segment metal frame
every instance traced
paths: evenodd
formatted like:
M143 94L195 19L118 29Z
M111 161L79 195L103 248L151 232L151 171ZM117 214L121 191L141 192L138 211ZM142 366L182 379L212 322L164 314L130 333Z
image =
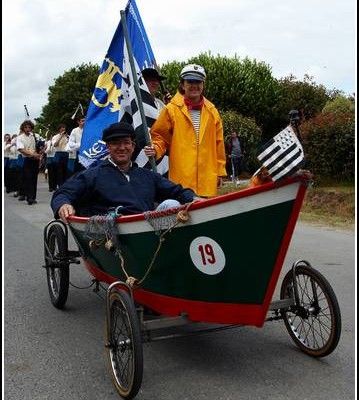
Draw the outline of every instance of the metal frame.
M140 305L136 307L139 319L140 326L143 336L143 342L156 341L212 332L226 330L241 327L245 325L231 324L226 325L212 324L214 326L194 330L190 332L181 333L159 334L158 330L188 325L195 325L200 323L189 320L186 314L172 317L161 316L161 315L146 319L144 307ZM266 318L265 322L284 319L283 318L280 311L300 304L297 285L295 283L294 288L294 298L283 299L272 301L268 310L274 312L274 316ZM106 313L109 314L109 300L111 292L117 288L121 290L126 290L129 294L133 302L134 301L133 290L127 283L120 281L115 281L107 288L106 295ZM296 282L296 269L298 266L303 264L311 268L310 262L303 260L298 260L292 264L293 282Z

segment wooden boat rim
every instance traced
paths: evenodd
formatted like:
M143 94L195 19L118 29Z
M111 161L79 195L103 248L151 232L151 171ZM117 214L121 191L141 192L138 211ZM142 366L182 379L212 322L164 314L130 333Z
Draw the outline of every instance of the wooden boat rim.
M192 210L202 209L211 206L246 197L272 190L284 186L297 182L305 184L313 177L310 173L303 173L288 178L279 183L271 181L258 186L250 187L238 190L227 194L221 195L201 201L193 203L190 208ZM137 214L117 217L116 221L121 222L120 224L146 220L144 214ZM75 215L67 218L70 223L86 223L89 219L89 217L80 217Z

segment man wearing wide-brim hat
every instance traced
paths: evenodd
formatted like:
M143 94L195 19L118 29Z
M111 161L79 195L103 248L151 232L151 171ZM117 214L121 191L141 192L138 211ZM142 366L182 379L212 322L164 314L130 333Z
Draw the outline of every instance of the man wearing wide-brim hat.
M161 111L164 106L171 100L171 96L168 92L164 92L162 100L155 96L158 94L160 87L162 81L166 80L166 77L160 75L156 69L152 68L147 68L142 70L141 74L145 81L150 93L154 100L158 111Z
M54 194L51 201L51 206L55 216L64 219L72 215L82 216L105 215L115 210L120 215L136 214L155 209L155 205L169 199L178 201L173 205L179 205L193 201L195 194L191 189L185 189L180 185L174 183L149 169L140 168L130 160L135 148L135 133L133 127L129 123L118 122L111 125L103 131L103 140L107 146L110 158L102 161L97 165L75 175L66 181Z

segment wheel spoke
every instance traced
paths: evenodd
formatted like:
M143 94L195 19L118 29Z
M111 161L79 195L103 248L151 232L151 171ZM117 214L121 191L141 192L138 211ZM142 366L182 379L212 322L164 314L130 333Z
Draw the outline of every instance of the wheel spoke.
M45 248L45 260L47 271L47 275L48 287L51 301L54 306L58 308L63 308L68 296L69 280L69 264L62 260L66 260L66 255L68 251L67 246L67 241L63 229L58 225L54 225L50 227ZM59 264L59 260L61 260L61 264Z
M122 385L126 388L128 388L130 384L129 379L131 375L132 361L132 351L133 351L129 333L129 329L126 316L118 301L116 302L113 309L113 334L112 341L114 345L114 349L113 354L114 362L118 377Z
M295 272L295 281L293 282L293 272L289 271L283 280L281 291L281 298L294 298L294 283L295 282L297 289L298 301L295 306L287 310L283 310L282 313L288 331L296 344L304 351L313 356L324 356L332 352L337 345L340 336L341 326L340 310L334 293L331 287L324 277L317 271L306 266L299 266Z
M116 389L123 398L131 399L136 395L140 387L142 381L143 367L143 361L142 346L137 314L133 303L126 292L120 291L113 291L110 295L110 304L108 317L108 338L109 346L107 346L107 352L113 379Z

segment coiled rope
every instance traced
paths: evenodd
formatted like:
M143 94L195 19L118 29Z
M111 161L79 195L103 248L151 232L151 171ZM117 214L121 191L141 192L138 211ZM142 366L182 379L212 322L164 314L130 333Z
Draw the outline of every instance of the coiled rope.
M170 208L159 211L148 211L144 213L144 217L151 225L154 229L154 231L159 237L159 242L151 261L143 277L139 279L129 275L125 266L125 260L122 253L116 223L116 219L119 215L114 211L104 216L94 216L90 217L85 229L84 236L90 238L89 246L92 250L96 250L103 244L108 251L114 251L115 255L120 259L120 265L123 272L126 277L126 283L130 286L134 288L141 286L151 271L154 265L166 236L177 226L181 223L186 223L189 219L189 209L193 202L191 202L180 207Z

